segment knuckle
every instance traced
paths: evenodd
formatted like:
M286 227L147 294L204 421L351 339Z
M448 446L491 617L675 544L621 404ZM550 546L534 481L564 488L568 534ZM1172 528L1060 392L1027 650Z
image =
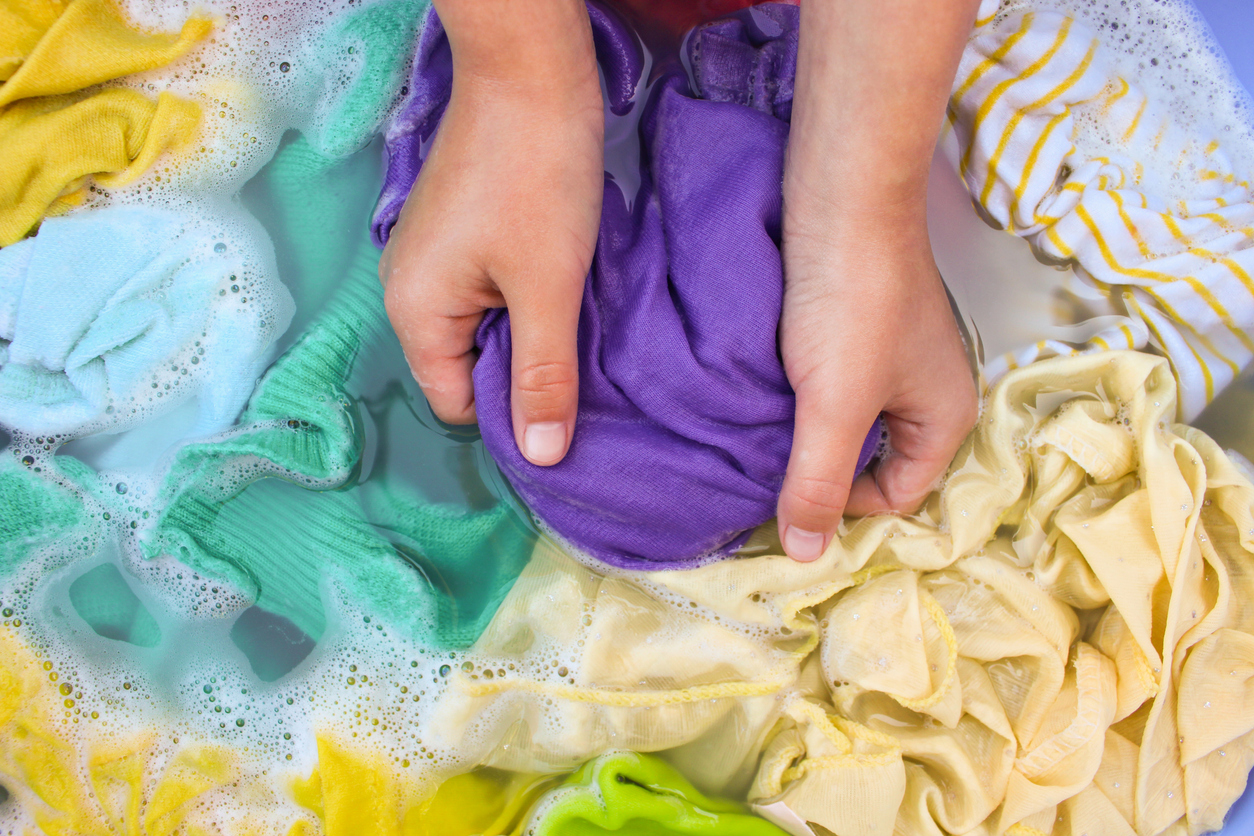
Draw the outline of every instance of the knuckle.
M964 397L957 400L953 405L950 417L951 434L954 446L960 444L977 422L979 417L979 405L978 400L972 392L971 397Z
M528 363L515 372L514 383L517 392L525 401L528 408L535 411L557 411L565 408L572 392L577 385L578 377L577 370L573 363L556 361Z
M441 398L434 398L428 393L428 401L433 413L444 423L458 425L473 423L474 419L473 403L469 405L456 404Z
M798 476L793 478L788 490L800 511L818 516L832 517L839 516L843 511L849 498L850 486L828 478L808 476Z

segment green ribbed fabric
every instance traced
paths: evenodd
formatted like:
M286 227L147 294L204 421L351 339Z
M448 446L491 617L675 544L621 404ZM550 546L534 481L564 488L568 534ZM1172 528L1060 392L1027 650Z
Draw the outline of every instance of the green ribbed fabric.
M227 580L255 596L258 607L285 617L315 640L324 632L323 578L331 578L354 605L442 646L467 646L480 634L528 558L534 538L504 501L484 510L461 510L429 502L408 484L413 474L388 472L386 468L358 485L359 468L365 441L363 406L353 387L364 356L397 349L386 319L377 274L378 252L369 241L363 208L321 184L351 181L344 164L321 155L302 137L286 143L263 172L256 193L268 196L266 217L279 252L300 253L290 262L300 274L284 280L304 286L336 285L329 303L290 349L267 371L234 431L211 442L186 446L179 452L161 493L162 516L143 544L148 556L169 553L202 572Z
M35 549L57 541L84 523L85 519L82 499L75 489L59 483L46 472L46 465L37 473L32 466L23 465L10 455L0 456L0 574L11 572ZM69 459L64 461L58 460L63 476L72 482L80 479L89 470L76 460Z

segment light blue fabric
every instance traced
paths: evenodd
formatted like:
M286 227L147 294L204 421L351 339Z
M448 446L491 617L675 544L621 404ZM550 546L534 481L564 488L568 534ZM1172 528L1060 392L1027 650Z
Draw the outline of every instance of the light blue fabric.
M239 277L246 275L238 251L217 240L215 230L168 211L142 207L115 207L44 221L37 236L0 250L0 425L27 433L76 436L105 429L118 429L156 411L164 411L204 389L197 431L204 433L229 425L245 403L264 364L266 350L290 318L291 298L283 287L266 288L266 297L278 298L275 311L259 301Z

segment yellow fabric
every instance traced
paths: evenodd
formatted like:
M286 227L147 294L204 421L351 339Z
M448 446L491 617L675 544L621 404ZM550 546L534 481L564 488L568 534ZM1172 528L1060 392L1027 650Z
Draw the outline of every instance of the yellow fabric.
M258 774L241 773L238 755L228 747L202 745L158 732L159 722L142 731L119 734L75 709L75 685L62 678L50 663L42 662L6 627L0 629L0 782L23 809L23 817L49 836L100 836L122 833L138 836L286 833L290 836L357 836L364 833L405 836L519 836L535 800L563 777L480 770L450 778L433 794L429 785L416 780L414 770L395 767L391 758L345 746L322 734L317 739L317 764L310 776L290 782L289 793L274 794L269 763ZM226 822L219 814L223 804L234 813L247 813L242 821Z
M210 789L227 787L237 777L230 751L220 747L185 745L172 751L156 734L147 732L95 737L87 728L91 721L74 713L74 698L65 696L55 678L6 627L0 631L0 785L5 786L41 830L50 836L102 836L123 833L145 836L165 836L193 826L199 803ZM94 739L91 746L84 746L84 739Z
M108 89L88 96L80 91L96 84L165 65L183 55L212 29L211 21L196 16L187 21L178 35L148 34L133 30L111 0L74 0L62 9L59 4L24 0L0 6L0 79L8 78L0 86L0 246L10 245L28 233L46 213L55 214L82 201L89 178L108 188L122 186L141 176L164 150L185 146L193 139L200 116L200 106L163 92L155 102L132 90Z
M761 751L751 794L761 810L779 804L834 833L874 836L953 833L1034 834L1201 832L1219 826L1254 762L1254 488L1210 439L1175 423L1176 385L1167 360L1130 351L1045 360L1009 374L993 389L979 424L956 459L943 488L916 518L885 516L859 520L813 565L789 562L767 530L755 535L746 550L763 556L677 572L601 575L543 545L471 655L470 670L455 669L431 724L466 760L528 771L562 768L611 747L669 751L684 771L710 787L742 779Z
M541 776L488 769L459 774L442 783L433 794L406 775L410 770L396 770L383 758L360 750L354 751L325 736L318 736L318 765L308 778L293 781L292 794L297 803L312 813L319 823L316 829L308 823L293 824L290 836L306 833L320 833L324 836L355 836L366 833L382 836L518 836L534 800L563 776Z
M985 370L991 379L1042 357L1111 349L1151 347L1169 357L1180 384L1181 416L1191 420L1254 356L1254 194L1249 181L1254 173L1238 169L1227 152L1224 137L1208 135L1209 126L1181 120L1166 101L1151 101L1137 79L1117 71L1111 38L1123 49L1124 28L1098 32L1057 12L1008 10L998 18L987 2L955 79L950 108L961 175L987 221L1026 239L1044 261L1072 266L1079 282L1070 304L1077 328L1069 340L1045 339L991 360Z
M200 114L199 106L163 92L154 102L135 91L112 88L90 96L47 97L22 101L0 112L0 247L15 242L28 232L54 203L82 190L89 176L105 187L123 186L140 176L165 149L185 145L194 137Z
M213 25L209 19L194 16L187 20L178 34L147 34L133 28L112 0L72 0L23 58L19 68L0 87L0 108L26 98L70 93L107 81L164 66L179 58L210 33ZM29 37L17 33L13 46L29 42ZM0 44L7 54L11 49L7 35ZM45 18L50 8L40 8L40 18ZM5 15L16 17L17 7Z
M0 4L0 81L6 81L14 74L37 45L39 41L65 10L66 0L7 0Z

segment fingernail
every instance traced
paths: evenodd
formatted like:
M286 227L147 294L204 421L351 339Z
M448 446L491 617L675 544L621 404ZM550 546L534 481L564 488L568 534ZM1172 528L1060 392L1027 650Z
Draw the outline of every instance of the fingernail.
M562 422L542 422L528 425L524 431L523 450L524 456L533 463L539 465L550 465L560 460L565 450L566 436L566 428Z
M799 562L811 562L817 559L822 553L825 539L823 534L809 531L792 526L788 526L784 534L783 545L788 556Z

